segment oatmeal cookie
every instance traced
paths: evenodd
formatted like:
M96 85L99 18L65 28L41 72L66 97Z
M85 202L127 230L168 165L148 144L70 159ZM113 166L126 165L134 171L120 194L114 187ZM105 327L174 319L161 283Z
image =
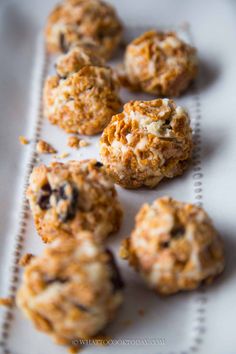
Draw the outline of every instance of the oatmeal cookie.
M106 59L111 58L121 41L122 35L122 26L121 22L112 6L100 0L67 0L59 4L58 4L49 16L45 28L45 38L47 47L49 52L66 52L73 45L79 41L83 43L93 43L98 46L98 52L100 56Z
M57 73L61 78L65 78L74 73L78 71L85 66L93 65L94 66L101 66L105 65L105 61L100 57L96 51L96 46L81 44L71 48L67 53L59 56L56 62L56 69Z
M109 250L105 250L100 246L95 243L93 234L86 232L80 232L75 238L57 239L46 248L41 256L36 256L31 259L30 263L25 266L22 283L17 295L17 305L33 323L37 329L48 334L59 344L71 345L74 340L90 338L100 332L114 317L123 300L123 283L112 254Z
M133 88L138 90L140 89L146 92L160 96L178 96L188 87L190 83L197 75L198 67L196 49L192 47L183 41L173 32L163 32L149 31L132 41L127 47L125 57L125 70L128 81Z
M206 212L201 208L194 205L179 202L167 197L163 197L154 201L152 205L144 204L136 217L136 225L129 238L125 240L121 249L121 256L129 260L130 264L142 275L149 287L162 294L172 294L184 290L191 290L196 288L203 283L209 283L223 271L225 264L223 246L218 234Z
M106 167L108 172L115 182L126 188L137 188L142 186L155 187L164 177L169 178L182 174L191 155L192 147L192 135L188 115L183 108L176 106L173 100L167 99L158 99L150 101L131 101L125 105L123 113L114 116L111 122L104 131L100 140L100 152L102 161Z
M78 231L83 230L92 231L97 241L103 241L109 234L118 230L120 226L122 215L122 210L113 184L107 176L104 168L101 163L95 160L85 160L80 162L74 161L70 161L66 163L52 162L49 166L41 165L34 168L31 175L27 195L33 215L37 230L45 242L49 242L61 236L73 237Z
M102 131L111 120L112 115L118 113L121 107L121 101L119 95L119 85L112 69L104 67L92 66L86 66L77 72L71 75L66 79L62 79L57 76L51 76L46 81L44 89L44 113L51 123L59 126L68 133L78 133L88 135L94 135Z

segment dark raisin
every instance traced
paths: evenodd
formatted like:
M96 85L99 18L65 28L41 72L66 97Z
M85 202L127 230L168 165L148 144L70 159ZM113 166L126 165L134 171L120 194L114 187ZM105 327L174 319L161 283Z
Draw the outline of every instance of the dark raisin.
M44 278L44 282L48 285L52 284L57 282L58 283L64 284L65 283L68 281L68 278L52 277L52 278L45 276Z
M67 44L66 42L65 35L62 33L60 33L59 42L60 40L60 47L62 51L62 52L66 53L68 50L69 49Z
M78 203L78 199L79 193L77 188L70 183L68 182L67 182L62 185L56 190L53 192L55 193L57 202L59 202L62 200L68 201L68 205L66 210L63 213L59 214L59 217L62 222L65 222L71 220L75 217L76 212Z
M65 200L68 199L68 195L67 195L65 190L68 184L66 183L64 184L63 185L59 187L58 192L58 197L59 201L61 199Z
M59 76L61 80L66 80L67 78L67 76ZM69 101L75 100L73 99L69 99Z
M97 35L97 37L99 40L103 40L106 35L105 33L101 31L101 33L100 31Z
M81 311L85 312L89 312L89 308L81 304L77 303L75 303L75 306Z
M107 249L106 248L106 252L109 257L109 263L111 270L111 278L110 278L112 283L114 292L115 292L123 288L124 288L124 283L121 277L119 270L117 266L113 255L111 251Z
M99 168L103 166L103 163L102 163L98 161L97 161L94 166Z
M37 204L39 205L42 210L46 210L50 208L50 199L52 192L51 187L49 183L48 183L41 187L39 195L37 200Z
M170 117L169 119L168 117L165 121L165 125L169 125L171 121Z
M161 243L161 247L164 248L168 248L170 244L169 241L165 241Z
M179 238L183 236L185 232L185 230L184 226L180 225L179 225L177 226L176 226L172 229L170 233L171 233L171 237L175 238Z

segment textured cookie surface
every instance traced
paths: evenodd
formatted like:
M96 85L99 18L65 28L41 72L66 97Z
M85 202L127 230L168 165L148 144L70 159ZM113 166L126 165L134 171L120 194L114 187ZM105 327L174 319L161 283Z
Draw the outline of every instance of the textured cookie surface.
M30 181L27 194L37 230L45 242L49 242L61 236L73 237L79 230L87 230L92 231L96 240L101 241L106 238L109 234L118 230L121 222L122 214L122 210L117 198L117 195L113 184L107 176L103 167L100 163L95 160L71 161L65 164L56 162L51 163L49 166L43 165L35 167L30 177Z
M45 29L45 38L48 50L51 52L66 52L73 45L78 42L97 44L99 55L108 60L112 55L121 41L122 33L122 25L112 6L100 0L67 0L56 6L49 16L47 22Z
M55 241L46 248L42 256L36 256L31 259L24 269L23 281L17 295L17 304L34 324L38 330L45 332L51 336L57 343L72 345L72 341L81 338L89 338L93 336L103 329L113 318L123 298L122 291L123 284L111 252L100 247L94 241L94 236L87 232L78 233L76 238L64 239L63 237Z
M131 101L124 106L124 110L121 114L115 115L110 123L104 131L100 141L100 150L101 158L106 167L108 172L112 177L116 183L128 188L137 188L143 186L155 187L164 177L170 178L182 174L191 155L192 145L192 135L188 115L183 108L176 106L173 100L167 99L158 99L150 101Z
M78 133L88 135L94 135L102 131L111 120L112 115L118 113L121 107L121 101L119 95L119 85L111 68L92 66L84 66L77 72L64 79L57 76L52 76L47 79L44 88L44 113L51 123L59 126L68 133Z
M196 52L195 48L182 41L175 33L171 32L163 33L164 32L149 31L137 38L128 45L125 56L125 69L128 81L133 88L161 96L177 96L187 88L192 80L196 77L198 68Z
M125 241L121 250L121 256L128 258L130 263L143 277L148 285L157 292L164 294L172 294L182 290L191 290L197 288L200 284L210 282L223 271L225 262L222 243L217 232L208 216L204 210L194 205L179 202L167 197L163 197L154 201L152 205L144 204L140 210L136 217L136 225L129 238Z
M56 62L56 69L57 73L61 78L65 78L74 73L78 71L85 66L93 65L94 66L103 66L105 62L98 54L96 51L97 50L97 46L85 44L81 44L73 47L65 54L59 56Z

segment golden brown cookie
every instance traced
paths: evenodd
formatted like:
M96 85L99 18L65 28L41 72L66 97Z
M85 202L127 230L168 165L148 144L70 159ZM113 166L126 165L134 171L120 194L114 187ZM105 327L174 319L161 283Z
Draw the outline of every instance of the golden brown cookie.
M196 288L203 283L210 282L223 271L225 264L223 246L218 234L213 225L210 219L204 210L194 205L180 202L167 197L163 197L154 201L151 205L144 204L136 216L136 222L135 227L130 236L123 244L121 251L121 257L129 260L130 264L142 275L149 287L162 294L166 295L175 293L182 290L191 290Z
M117 48L122 38L122 25L113 7L105 2L98 0L66 0L56 6L49 16L45 28L45 38L48 50L51 52L66 52L73 45L78 42L92 43L97 45L99 54L103 58L108 59L111 57Z
M157 99L150 101L132 101L126 104L123 112L113 117L111 122L104 131L100 140L100 152L102 161L106 167L108 172L115 182L126 188L137 188L143 186L154 187L164 178L171 178L178 175L181 175L186 167L192 151L192 135L188 115L184 109L176 105L174 101L169 99Z
M89 338L100 332L113 318L123 300L122 287L123 289L123 283L111 252L102 248L95 243L93 234L86 232L81 232L74 238L61 238L56 240L45 249L42 255L33 257L24 269L23 280L20 288L17 294L17 305L33 323L38 330L46 333L52 337L58 344L72 345L75 340Z
M68 133L78 133L88 135L94 135L102 131L110 121L112 116L120 111L121 105L121 101L119 95L119 85L112 69L104 67L92 66L84 66L79 71L62 80L57 76L51 76L46 81L44 89L44 113L51 123L59 126Z
M104 168L101 163L94 160L85 160L80 162L74 161L70 161L66 163L53 162L49 166L43 165L34 168L30 178L27 194L37 230L45 242L50 242L62 236L72 237L82 230L88 230L93 232L94 236L97 241L102 241L111 233L119 229L122 217L122 210L113 184L107 176Z
M196 77L198 68L196 49L192 47L183 41L173 32L165 32L149 31L132 41L127 47L125 57L125 70L129 84L136 90L142 90L146 92L160 96L179 96L189 85L192 80Z

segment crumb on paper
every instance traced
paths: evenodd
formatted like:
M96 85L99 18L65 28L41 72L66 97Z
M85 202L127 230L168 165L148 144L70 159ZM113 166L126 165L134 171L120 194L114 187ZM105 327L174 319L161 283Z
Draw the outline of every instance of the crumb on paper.
M53 154L57 152L57 151L52 145L47 142L43 140L40 140L37 142L36 149L39 154Z
M62 159L68 157L70 154L68 152L64 152L59 155L55 155L54 157L60 159Z
M84 140L80 140L79 145L79 147L85 147L90 145L90 143L89 142Z
M26 145L29 144L29 139L28 139L24 136L20 135L22 136L19 136L19 140L22 145Z
M138 313L142 318L145 314L144 308L143 310L142 308L138 310Z
M77 149L79 147L80 139L78 136L69 136L67 140L67 145L72 148Z
M72 346L68 348L68 353L71 354L76 354L80 352L81 351L81 347L77 346Z
M24 255L23 255L20 260L19 263L19 265L23 266L23 267L29 264L32 259L34 256L33 254L28 253Z
M120 258L125 260L129 258L128 245L129 241L126 239L124 239L121 244L120 251L119 249L119 254Z
M8 297L6 298L0 298L0 306L11 307L14 305L14 299L12 298Z

